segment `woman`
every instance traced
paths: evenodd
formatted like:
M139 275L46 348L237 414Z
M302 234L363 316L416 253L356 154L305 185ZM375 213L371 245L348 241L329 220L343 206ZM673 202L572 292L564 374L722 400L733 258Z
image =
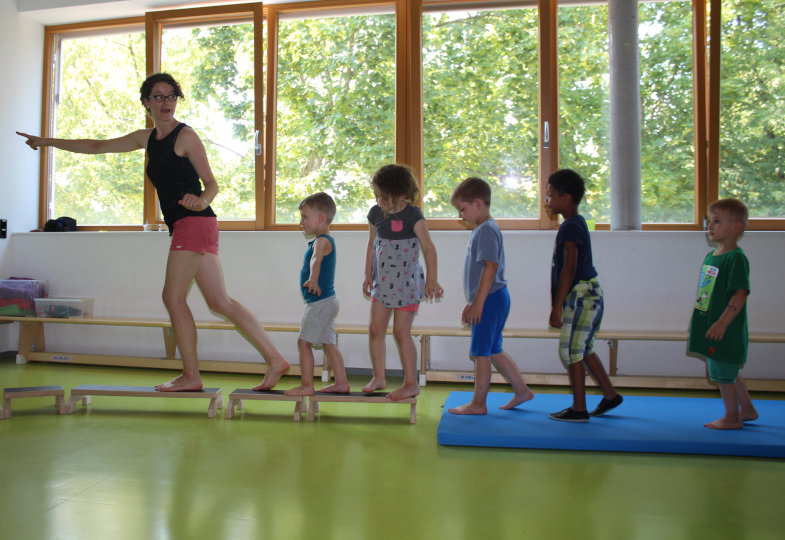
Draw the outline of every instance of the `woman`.
M209 164L204 146L195 131L175 118L177 101L184 97L179 84L169 74L159 73L146 78L140 90L140 99L154 123L155 128L138 130L118 138L105 140L44 138L17 132L32 149L49 146L72 152L90 154L127 152L145 148L148 159L147 173L157 191L162 213L172 236L162 296L170 317L183 364L183 374L154 388L160 391L201 391L202 382L198 367L196 326L186 299L191 283L195 280L203 294L209 308L234 323L242 334L261 352L268 364L264 379L254 390L270 390L289 368L289 362L278 352L261 324L245 306L228 296L218 255L218 223L210 205L219 190Z

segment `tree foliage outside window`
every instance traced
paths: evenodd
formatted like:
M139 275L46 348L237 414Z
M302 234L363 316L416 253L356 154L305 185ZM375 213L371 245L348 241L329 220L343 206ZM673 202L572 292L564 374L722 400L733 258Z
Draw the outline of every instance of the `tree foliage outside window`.
M693 221L695 200L691 4L687 1L641 3L639 7L639 59L641 106L641 160L642 222L687 223ZM610 171L608 18L606 5L560 7L558 15L559 71L560 165L578 170L587 181L587 191L582 207L583 212L597 222L610 222Z
M754 217L785 217L785 126L782 121L785 108L785 4L780 0L723 0L722 5L722 46L720 131L720 197L737 197L745 201Z
M491 184L493 192L492 204L494 217L537 218L539 210L538 151L538 30L536 9L434 13L423 15L424 155L424 210L427 217L456 217L449 197L455 186L466 177L479 176Z
M161 70L174 76L183 88L185 99L178 103L177 118L192 127L199 135L205 147L212 170L220 189L212 205L220 219L250 220L256 217L254 123L254 34L253 23L227 25L203 26L192 28L165 28L162 35Z
M324 189L338 202L337 223L362 223L373 200L368 181L376 168L395 159L395 17L394 13L329 17L279 20L275 165L275 223L297 223L299 202L310 193ZM424 212L429 217L455 217L448 198L457 181L473 174L489 180L494 188L494 214L500 217L538 217L538 81L536 9L498 10L423 14ZM785 129L780 118L785 107L785 4L774 0L723 0L721 99L720 195L745 199L755 217L785 216ZM201 135L221 190L214 206L222 219L254 219L260 201L255 191L254 116L254 79L253 60L266 57L254 49L251 23L164 29L161 66L182 82L187 99L178 104L178 116ZM639 3L640 82L642 123L642 208L644 223L691 223L694 219L695 189L691 6L690 0ZM597 223L610 221L609 164L609 77L607 5L560 6L558 13L559 105L560 166L577 169L589 183L582 211ZM139 31L62 39L52 135L65 138L107 138L122 135L146 124L137 89L145 76L145 35ZM51 215L74 216L80 224L107 225L140 224L143 220L143 152L101 155L80 155L54 150Z
M374 197L369 182L377 168L395 159L395 16L391 14L280 20L278 39L277 130L275 193L275 223L299 223L299 203L305 196L318 191L325 191L332 195L337 205L336 223L364 223Z
M60 75L54 95L55 100L52 136L59 138L92 139L113 138L144 127L144 110L138 99L138 89L145 75L145 35L139 31L87 37L63 38L61 45ZM80 224L111 225L140 224L143 218L144 152L96 155L79 154L53 149L51 216L71 216Z

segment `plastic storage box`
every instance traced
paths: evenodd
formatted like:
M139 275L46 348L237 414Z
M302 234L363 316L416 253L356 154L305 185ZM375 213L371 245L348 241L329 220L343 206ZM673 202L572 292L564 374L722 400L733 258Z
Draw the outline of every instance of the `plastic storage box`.
M0 315L9 316L33 316L36 314L34 303L34 298L46 298L48 295L48 285L47 281L27 279L9 279L7 280L0 280Z
M35 306L36 316L41 317L66 318L82 318L92 316L94 300L93 298L35 298Z

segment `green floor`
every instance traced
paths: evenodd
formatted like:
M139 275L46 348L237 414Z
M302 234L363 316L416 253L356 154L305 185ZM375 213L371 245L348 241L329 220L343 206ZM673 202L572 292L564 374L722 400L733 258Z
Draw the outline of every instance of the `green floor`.
M443 402L451 390L471 387L430 384L419 397L417 425L408 424L408 405L347 404L325 403L317 423L293 423L290 403L248 402L235 419L207 418L205 400L95 397L91 406L66 416L55 415L53 398L32 398L13 401L11 419L0 422L0 539L189 539L521 539L778 539L785 537L785 462L765 459L439 447L435 438ZM95 384L151 385L163 381L170 373L159 371L36 364L18 366L4 358L0 362L0 387ZM259 382L254 376L206 373L206 385L223 387L224 393ZM293 386L297 379L285 378L281 387Z

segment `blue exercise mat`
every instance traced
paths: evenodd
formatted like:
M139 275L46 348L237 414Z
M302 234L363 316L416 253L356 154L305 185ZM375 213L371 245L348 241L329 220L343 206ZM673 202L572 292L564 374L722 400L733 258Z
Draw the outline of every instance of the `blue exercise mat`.
M566 394L537 394L534 399L511 410L497 409L511 399L512 394L492 392L487 397L488 414L483 416L453 415L447 409L470 402L472 392L451 392L447 399L438 429L438 442L443 445L572 450L721 455L785 458L785 400L754 400L760 416L757 421L745 423L744 429L723 431L705 428L702 424L722 417L724 409L721 398L694 398L639 396L626 396L620 406L600 417L592 417L588 423L561 422L550 419L549 414L563 409L571 405L571 396ZM588 410L594 409L602 396L587 396Z

